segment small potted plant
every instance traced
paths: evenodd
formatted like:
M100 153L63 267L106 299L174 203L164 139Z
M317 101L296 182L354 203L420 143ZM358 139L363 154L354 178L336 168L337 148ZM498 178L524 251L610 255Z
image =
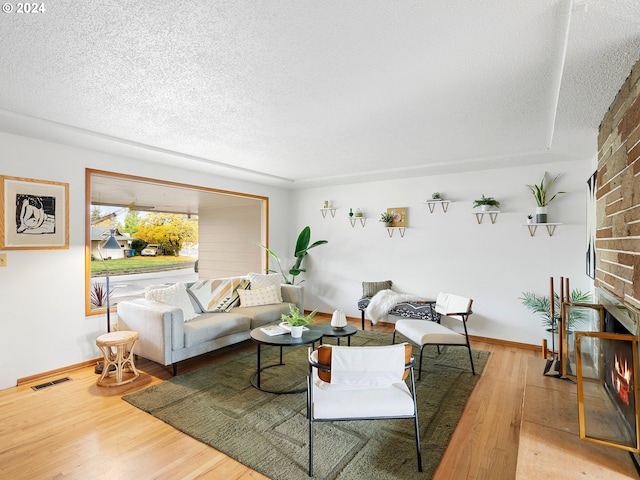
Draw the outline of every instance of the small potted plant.
M440 193L438 192L434 192L432 195L432 200L441 200L442 198Z
M291 304L289 308L290 312L289 315L283 314L281 316L281 321L286 322L291 329L291 336L294 338L301 338L304 327L310 323L317 312L317 309L307 315L302 314L298 307Z
M383 212L381 215L380 222L382 222L386 224L387 226L391 224L394 220L394 216L389 212Z
M533 195L537 205L536 212L536 223L547 223L547 205L559 195L567 192L560 191L548 198L550 188L552 187L555 182L561 175L560 173L545 185L545 181L547 172L544 172L542 179L540 183L541 184L527 185Z
M527 224L532 224L533 222L533 215L529 214L528 216L527 214Z
M495 199L496 198L490 197L485 197L483 193L481 199L474 200L473 208L481 207L481 210L485 211L493 209L494 207L497 208L500 206L500 202Z

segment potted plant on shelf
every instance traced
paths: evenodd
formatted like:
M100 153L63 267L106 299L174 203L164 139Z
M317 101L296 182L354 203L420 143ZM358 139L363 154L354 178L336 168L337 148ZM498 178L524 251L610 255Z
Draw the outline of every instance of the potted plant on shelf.
M529 214L528 216L527 214L527 224L532 224L533 222L533 215Z
M289 308L290 312L288 315L284 314L281 315L281 320L287 323L291 330L291 336L294 338L301 338L304 327L310 323L317 312L317 309L307 315L301 312L297 306L291 305Z
M394 220L394 216L389 212L382 212L380 220L380 222L382 222L386 224L386 226L389 226Z
M432 195L432 200L442 200L441 194L438 192L434 192Z
M559 174L545 185L545 181L547 173L545 170L540 184L527 185L533 195L537 205L536 212L536 223L547 223L547 205L559 195L567 192L561 191L554 194L549 198L548 197L550 188L552 187L555 182L562 174Z
M485 197L483 193L481 198L474 201L473 208L481 207L481 210L486 211L493 209L494 207L497 208L500 206L500 202L495 199L496 198L490 197Z

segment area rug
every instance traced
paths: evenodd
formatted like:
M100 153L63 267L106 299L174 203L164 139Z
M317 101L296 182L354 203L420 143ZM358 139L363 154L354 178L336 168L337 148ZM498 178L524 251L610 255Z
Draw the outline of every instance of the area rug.
M261 392L250 385L250 378L256 367L256 351L252 349L239 352L229 359L174 378L136 393L124 396L124 400L274 480L288 480L308 478L308 422L306 418L306 393L279 395ZM314 439L314 479L429 479L433 476L473 389L489 357L489 352L472 351L477 375L471 375L467 348L445 347L439 355L434 347L425 347L422 380L416 381L423 464L423 473L417 471L413 420L387 420L316 423ZM261 384L265 389L288 389L304 388L308 371L307 347L283 348L285 366L270 368L262 373ZM352 337L351 346L391 344L391 336L373 332L359 331ZM278 347L262 347L262 366L278 362ZM419 359L419 349L414 347L414 353Z

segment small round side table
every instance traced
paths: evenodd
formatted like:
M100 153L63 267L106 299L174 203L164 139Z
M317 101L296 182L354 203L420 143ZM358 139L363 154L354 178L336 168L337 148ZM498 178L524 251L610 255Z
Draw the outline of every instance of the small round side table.
M104 334L100 336L96 339L96 344L102 351L104 358L103 370L101 376L97 381L97 385L109 387L123 385L133 381L140 376L135 367L133 349L139 337L139 333L132 331L117 331ZM133 375L127 375L128 378L124 379L123 374L125 371ZM115 374L115 380L114 382L111 374Z
M332 337L337 339L337 344L340 345L340 339L346 337L348 342L348 346L350 346L351 338L352 335L356 334L357 330L353 325L347 325L341 329L334 328L330 323L320 323L309 326L321 331L324 339L324 337Z

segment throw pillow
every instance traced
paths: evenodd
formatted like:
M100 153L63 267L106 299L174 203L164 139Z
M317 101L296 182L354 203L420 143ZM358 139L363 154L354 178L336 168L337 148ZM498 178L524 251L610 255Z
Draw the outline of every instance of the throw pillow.
M226 312L239 303L239 297L237 291L247 289L250 284L248 279L237 277L232 278L204 280L196 282L189 287L188 291L196 301L203 312Z
M391 289L392 283L391 279L386 281L370 282L362 282L363 292L363 297L373 297L377 293L382 290Z
M240 307L260 306L261 305L277 304L282 302L280 294L280 287L275 285L271 285L266 287L257 289L243 290L238 292L240 297Z
M251 283L251 289L257 289L266 287L272 285L277 285L279 286L282 282L282 275L278 273L262 274L252 272L247 274L247 277Z
M176 283L176 284L163 288L157 288L157 286L150 286L145 289L145 299L152 300L174 306L182 309L185 322L195 318L197 315L191 302L184 283Z

